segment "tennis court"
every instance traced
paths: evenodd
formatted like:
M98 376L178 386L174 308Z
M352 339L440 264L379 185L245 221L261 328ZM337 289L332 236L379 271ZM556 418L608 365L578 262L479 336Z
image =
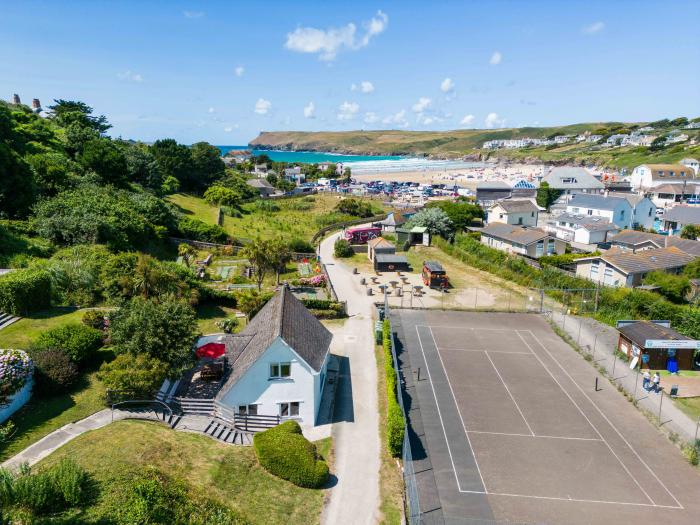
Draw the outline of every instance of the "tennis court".
M425 449L424 469L417 465L416 472L431 470L434 486L424 483L428 496L420 501L424 512L433 508L448 522L580 523L631 523L653 517L680 523L696 523L700 477L660 433L606 381L597 392L594 386L597 372L554 333L542 317L532 314L510 314L395 310L392 319L402 353L402 368L413 411L410 416L421 449Z

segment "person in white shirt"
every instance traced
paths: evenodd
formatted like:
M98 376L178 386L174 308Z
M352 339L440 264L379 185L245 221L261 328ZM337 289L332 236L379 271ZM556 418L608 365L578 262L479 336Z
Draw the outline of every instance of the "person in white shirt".
M650 387L650 383L651 377L650 373L648 369L647 368L644 372L643 377L643 388L648 391Z
M653 386L653 390L657 393L659 393L660 389L660 376L658 372L655 372L655 373L652 380Z

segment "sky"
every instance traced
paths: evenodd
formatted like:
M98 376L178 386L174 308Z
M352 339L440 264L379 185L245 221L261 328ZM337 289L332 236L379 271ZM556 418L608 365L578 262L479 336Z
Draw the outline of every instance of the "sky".
M169 137L187 144L202 140L221 145L245 144L264 130L336 131L362 129L435 130L557 125L598 121L646 121L679 116L700 117L700 2L696 0L577 1L513 0L412 1L224 1L78 0L64 1L0 0L0 98L9 99L16 92L26 104L36 97L46 106L58 98L84 101L112 122L111 136L148 141Z

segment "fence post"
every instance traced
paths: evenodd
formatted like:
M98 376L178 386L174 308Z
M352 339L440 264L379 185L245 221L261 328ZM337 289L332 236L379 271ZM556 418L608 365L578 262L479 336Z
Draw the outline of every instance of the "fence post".
M660 393L661 394L659 407L658 420L659 424L661 424L661 416L662 404L663 400L664 392L662 389Z

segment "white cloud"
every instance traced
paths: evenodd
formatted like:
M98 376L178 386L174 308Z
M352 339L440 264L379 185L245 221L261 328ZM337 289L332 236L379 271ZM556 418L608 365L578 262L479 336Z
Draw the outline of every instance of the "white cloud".
M373 124L379 121L379 118L377 114L373 112L366 112L364 116L364 122L368 124Z
M383 124L392 124L396 125L400 127L407 127L408 123L406 119L406 111L407 110L403 109L396 113L396 114L385 117L382 121Z
M268 113L272 106L271 101L261 98L256 101L254 112L258 114L264 115Z
M239 66L235 68L234 72L237 77L242 77L245 71L245 69L243 66Z
M420 97L417 103L412 106L412 110L417 113L422 113L431 106L432 102L431 98L425 97Z
M355 84L356 83L351 84L351 91L359 91L363 93L369 93L373 92L375 88L374 88L373 84L369 81L362 81L359 85Z
M224 128L224 132L229 133L233 131L233 128L229 126Z
M468 126L471 125L475 118L473 114L469 114L464 116L464 118L460 121L460 125L464 126Z
M205 13L200 11L189 11L185 10L187 11L183 11L183 15L185 18L192 19L196 19L204 17Z
M339 107L337 116L338 120L349 120L353 119L358 112L360 108L359 104L352 102L344 101Z
M303 108L303 113L305 118L315 118L315 105L313 102L309 102L309 104Z
M368 45L373 37L381 33L386 29L388 22L388 16L379 10L376 15L370 21L363 23L364 31L363 36L358 36L355 23L349 23L344 26L337 28L320 29L311 27L299 27L295 31L288 33L285 48L296 52L318 54L320 60L329 61L334 60L338 52L344 49L351 50L358 50Z
M605 26L604 22L601 21L597 21L589 25L582 28L582 32L585 34L589 34L589 35L598 33L603 30Z
M502 54L498 51L494 51L491 56L489 63L492 65L497 65L501 63L502 59Z
M504 127L506 120L502 118L500 118L498 114L494 112L488 114L484 121L485 127L490 129L495 128L499 128Z
M444 93L449 93L453 91L455 87L455 83L453 82L451 78L448 77L443 80L440 86L441 91Z
M211 114L215 112L215 108L213 107L209 107L207 112Z
M128 70L124 72L117 75L119 79L133 82L138 83L144 82L142 75Z

